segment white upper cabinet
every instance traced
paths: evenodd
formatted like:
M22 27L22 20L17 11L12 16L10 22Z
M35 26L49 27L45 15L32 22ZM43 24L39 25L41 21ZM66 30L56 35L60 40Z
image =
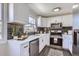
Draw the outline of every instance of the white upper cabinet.
M33 17L29 16L29 24L34 24L32 25L36 24L35 21L35 19Z
M47 20L46 26L49 27L50 27L51 24L49 23L51 23L50 18L47 18L46 22Z
M42 21L41 24L42 22L42 27L47 27L47 18L42 18L41 21Z
M40 27L46 27L46 22L47 24L46 19L47 18L42 18L40 15L37 20L37 26Z
M42 25L41 24L42 20L41 22L41 17L40 15L37 19L37 27L41 27Z
M51 23L61 23L62 21L62 16L57 16L59 17L51 17L50 20Z
M42 26L50 27L51 23L62 23L62 26L73 26L73 19L71 14L69 15L65 15L53 17L46 18L42 18L42 23L43 25Z
M72 15L64 15L62 21L63 26L73 26L73 20Z

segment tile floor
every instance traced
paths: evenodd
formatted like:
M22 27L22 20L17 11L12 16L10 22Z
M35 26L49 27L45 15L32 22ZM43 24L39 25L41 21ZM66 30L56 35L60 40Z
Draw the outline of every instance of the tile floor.
M47 46L41 51L40 56L71 56L70 52L66 50L62 49L62 47L58 46L54 46L50 45L52 46Z
M73 48L73 56L79 56L79 48L74 45Z

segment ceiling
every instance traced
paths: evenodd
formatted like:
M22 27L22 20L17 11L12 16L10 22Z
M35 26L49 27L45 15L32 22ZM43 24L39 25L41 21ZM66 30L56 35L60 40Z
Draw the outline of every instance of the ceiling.
M74 4L70 3L28 3L28 5L37 15L44 16L56 16L65 14L69 14L72 13L72 5ZM57 8L55 7L61 7L61 10L59 12L55 12L54 13L53 8Z

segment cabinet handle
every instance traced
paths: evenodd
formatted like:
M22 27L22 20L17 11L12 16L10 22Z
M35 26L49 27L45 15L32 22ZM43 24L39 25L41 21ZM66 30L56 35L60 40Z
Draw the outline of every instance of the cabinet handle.
M43 40L42 41L43 43Z
M24 46L24 48L28 47L29 46Z

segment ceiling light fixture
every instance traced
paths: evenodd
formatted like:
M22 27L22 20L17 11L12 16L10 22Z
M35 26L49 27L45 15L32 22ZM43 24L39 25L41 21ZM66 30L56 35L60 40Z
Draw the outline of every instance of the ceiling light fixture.
M61 10L61 8L59 7L57 7L52 10L55 12L57 12Z
M73 5L73 9L78 8L79 6L78 4L74 4L76 5Z

